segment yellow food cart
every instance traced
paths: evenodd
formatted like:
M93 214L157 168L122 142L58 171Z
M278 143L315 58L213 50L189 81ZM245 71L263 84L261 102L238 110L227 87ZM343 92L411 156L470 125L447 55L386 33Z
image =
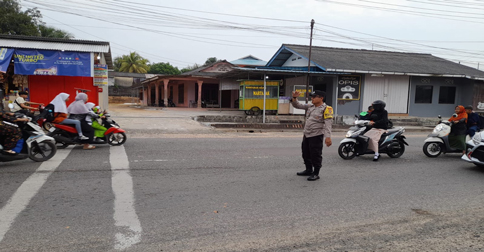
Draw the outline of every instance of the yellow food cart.
M244 80L240 82L239 97L239 109L244 110L247 115L261 115L264 105L264 80ZM278 109L279 95L279 85L280 81L266 81L266 105L265 109L271 113L276 114Z

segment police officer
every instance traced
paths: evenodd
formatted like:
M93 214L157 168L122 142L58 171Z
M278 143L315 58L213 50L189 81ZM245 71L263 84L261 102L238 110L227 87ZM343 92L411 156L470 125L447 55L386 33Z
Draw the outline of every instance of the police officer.
M306 113L306 123L304 129L304 134L302 144L302 156L307 170L300 172L296 175L303 176L309 176L308 181L314 181L320 179L319 172L322 165L322 158L323 140L325 137L325 143L328 147L332 145L331 136L331 132L333 120L333 109L324 103L324 99L326 96L325 92L317 90L311 94L311 98L312 104L300 104L297 100L301 93L295 90L292 94L293 97L291 103L294 108L307 110Z

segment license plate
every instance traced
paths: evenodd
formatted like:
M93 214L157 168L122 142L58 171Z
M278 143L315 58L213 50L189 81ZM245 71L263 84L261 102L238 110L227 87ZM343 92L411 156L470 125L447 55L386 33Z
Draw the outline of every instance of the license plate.
M49 130L49 132L54 132L55 131L55 127L51 127Z

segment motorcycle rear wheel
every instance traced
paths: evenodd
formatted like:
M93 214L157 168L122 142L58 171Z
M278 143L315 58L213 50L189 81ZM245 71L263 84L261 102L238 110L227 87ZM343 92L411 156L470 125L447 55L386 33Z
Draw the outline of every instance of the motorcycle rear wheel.
M428 157L434 158L439 156L442 152L442 147L441 143L437 142L428 142L424 144L423 149L424 154Z
M126 142L127 138L126 134L123 132L119 133L112 133L107 136L108 141L108 145L109 144L113 146L118 146L123 144Z
M351 142L347 142L347 143L341 143L338 149L338 153L342 159L348 160L352 159L356 156L355 143Z
M388 150L388 151L387 155L392 158L398 158L403 155L405 151L405 147L404 143L400 142L399 143L399 148L400 148L398 152L392 152L392 150Z
M45 140L41 142L36 144L33 144L29 154L29 158L34 161L38 162L42 162L50 159L56 154L56 150L57 150L56 146L53 142L48 140Z

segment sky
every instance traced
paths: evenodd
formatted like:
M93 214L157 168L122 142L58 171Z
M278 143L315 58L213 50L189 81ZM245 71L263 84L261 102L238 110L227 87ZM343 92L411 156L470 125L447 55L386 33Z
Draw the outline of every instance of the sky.
M44 23L69 32L77 39L110 42L113 57L124 55L135 51L152 63L167 62L181 69L194 64L203 64L208 57L215 57L220 60L234 61L249 54L268 62L283 44L310 45L310 21L315 20L312 42L313 46L423 53L427 53L475 68L484 69L484 0L202 0L61 0L21 0L22 9L37 7L42 13Z

